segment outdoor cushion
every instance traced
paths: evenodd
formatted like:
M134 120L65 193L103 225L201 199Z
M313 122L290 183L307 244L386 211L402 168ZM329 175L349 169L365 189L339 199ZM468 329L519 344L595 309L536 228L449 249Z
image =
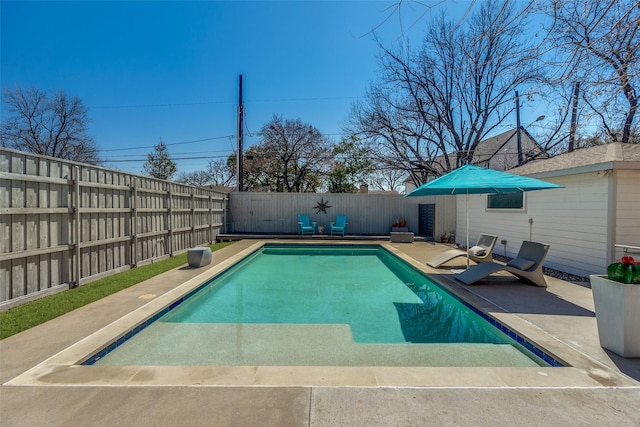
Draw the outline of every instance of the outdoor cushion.
M508 266L521 270L525 271L529 269L533 266L535 265L535 261L530 260L523 258L514 258L507 263L507 267Z
M493 262L492 252L497 240L497 236L481 233L476 245L471 247L468 252L457 249L452 249L444 252L436 256L428 261L426 264L434 268L438 268L443 264L452 260L458 257L467 257L477 263L489 262Z
M475 256L482 256L486 254L486 249L482 247L478 246L474 246L469 249L469 254Z

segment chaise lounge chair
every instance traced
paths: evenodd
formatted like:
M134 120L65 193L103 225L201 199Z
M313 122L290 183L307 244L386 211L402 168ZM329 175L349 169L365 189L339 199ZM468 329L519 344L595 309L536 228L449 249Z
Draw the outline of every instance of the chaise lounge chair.
M336 222L331 222L330 225L330 235L342 235L344 238L347 221L347 216L341 215L340 215L336 217Z
M496 244L498 237L494 235L486 234L480 234L477 245L472 247L468 251L469 258L477 263L488 262L493 262L492 252ZM434 268L438 268L443 264L458 257L466 257L468 252L459 249L451 249L429 260L426 264Z
M300 229L300 235L310 234L311 235L316 234L316 230L317 224L316 222L311 222L308 215L298 215L298 222Z
M504 270L514 275L524 282L542 287L546 287L547 285L542 272L542 264L547 255L549 249L549 245L530 241L523 241L522 245L518 253L517 257L508 262L506 265L494 262L487 262L478 264L455 276L456 279L468 285L470 285L496 272Z

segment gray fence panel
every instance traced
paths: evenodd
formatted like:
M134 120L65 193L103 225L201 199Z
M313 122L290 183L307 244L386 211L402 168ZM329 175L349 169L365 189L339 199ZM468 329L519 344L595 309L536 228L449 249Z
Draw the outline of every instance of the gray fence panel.
M425 197L408 198L398 194L339 194L327 193L323 194L295 193L262 193L245 192L229 194L229 231L233 233L298 234L298 214L308 214L311 220L326 227L339 215L348 215L347 233L358 235L388 235L395 218L405 218L409 229L417 235L418 229L418 204L423 203L436 203L436 230L437 236L444 232L455 230L455 213L456 201L455 196ZM326 213L318 208L323 204L327 206Z
M57 292L71 285L82 285L98 278L161 258L186 251L189 247L214 242L223 227L228 200L227 195L207 189L188 186L89 165L0 148L0 309L4 309L49 293Z

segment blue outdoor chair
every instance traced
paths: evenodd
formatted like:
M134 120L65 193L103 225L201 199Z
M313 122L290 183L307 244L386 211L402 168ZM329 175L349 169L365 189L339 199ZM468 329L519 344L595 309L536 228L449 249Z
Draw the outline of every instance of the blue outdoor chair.
M340 215L336 217L336 222L331 222L330 225L330 235L340 235L344 236L347 223L347 216L343 215Z
M316 230L317 222L311 222L308 215L298 215L298 222L300 229L300 235L310 234L311 235L316 234Z

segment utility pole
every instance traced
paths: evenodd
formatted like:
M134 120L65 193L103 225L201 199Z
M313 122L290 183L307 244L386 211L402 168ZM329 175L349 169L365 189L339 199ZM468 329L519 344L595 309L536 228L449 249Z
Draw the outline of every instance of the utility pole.
M517 135L517 148L518 166L521 166L523 164L522 147L521 133L520 114L519 95L517 89L515 92L515 103L516 113Z
M243 86L243 77L241 74L239 77L239 94L238 117L237 124L238 122L237 133L237 191L240 192L244 191L243 174L243 126L244 108L242 92Z
M569 140L568 147L568 151L570 152L574 151L574 145L575 137L577 122L577 111L580 83L579 81L575 83L574 88L573 98L572 105L572 115L571 119Z

